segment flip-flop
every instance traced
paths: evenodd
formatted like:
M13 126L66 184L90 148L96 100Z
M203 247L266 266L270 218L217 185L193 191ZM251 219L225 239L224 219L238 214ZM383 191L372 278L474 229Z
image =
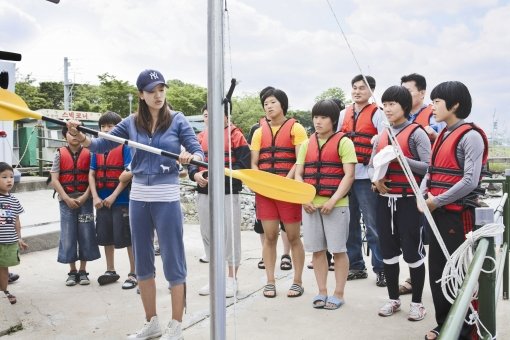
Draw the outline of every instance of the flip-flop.
M4 291L4 293L10 304L16 304L17 300L15 296L9 293L11 292L8 291Z
M258 263L258 265L257 265L259 269L265 269L265 266L264 261L262 258Z
M438 331L434 329L431 330L426 334L424 338L426 339L424 340L434 340L439 338L439 331ZM436 337L432 339L427 336L428 334L429 333L433 333L435 336Z
M275 298L276 296L276 288L274 284L266 284L264 287L263 292L263 296L267 298ZM268 293L272 293L273 294L268 294Z
M345 303L343 299L340 299L333 295L334 296L328 296L327 299L324 309L333 310L340 308L344 303Z
M294 283L289 289L287 296L287 297L292 298L294 298L302 296L304 292L304 288L301 285L297 284ZM297 294L288 294L291 292L297 292Z
M322 295L318 294L320 295L315 296L312 301L313 308L320 309L324 308L325 304L326 306L327 297L326 295Z

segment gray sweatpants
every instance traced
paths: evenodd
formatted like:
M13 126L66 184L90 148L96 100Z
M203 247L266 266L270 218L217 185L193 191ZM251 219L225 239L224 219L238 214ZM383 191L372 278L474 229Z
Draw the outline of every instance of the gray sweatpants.
M241 258L241 235L240 228L241 210L239 198L239 194L227 195L226 193L224 205L225 225L225 248L226 260L229 266L239 266ZM202 239L206 256L210 258L211 225L209 215L209 202L208 195L199 193L197 196L197 208L201 231ZM233 215L231 208L231 198L233 201ZM234 250L232 244L232 240L234 240Z

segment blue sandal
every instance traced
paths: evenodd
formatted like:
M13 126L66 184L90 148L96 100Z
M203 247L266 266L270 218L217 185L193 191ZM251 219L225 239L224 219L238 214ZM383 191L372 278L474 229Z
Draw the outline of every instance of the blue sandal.
M340 299L333 295L334 296L328 296L327 299L324 309L333 310L340 308L344 303L344 299Z
M319 295L315 296L312 301L313 307L313 308L320 309L324 308L325 304L326 306L327 296L325 295Z

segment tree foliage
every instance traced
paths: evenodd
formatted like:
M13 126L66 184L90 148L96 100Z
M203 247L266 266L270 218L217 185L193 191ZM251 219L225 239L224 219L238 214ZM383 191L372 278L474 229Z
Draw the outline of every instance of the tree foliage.
M348 101L344 92L341 88L337 87L332 87L334 88L330 88L323 92L318 96L315 99L316 102L323 99L329 99L334 98L339 99L346 105L350 103L350 100Z
M174 110L183 112L186 115L196 115L201 114L201 110L207 100L207 89L197 85L186 83L176 79L174 79L167 82L168 87L167 95L167 99Z
M129 93L133 93L133 86L126 81L117 80L116 77L107 73L98 76L100 82L99 91L99 95L101 99L100 112L111 111L117 112L119 114L123 117L127 117L131 112L129 112Z

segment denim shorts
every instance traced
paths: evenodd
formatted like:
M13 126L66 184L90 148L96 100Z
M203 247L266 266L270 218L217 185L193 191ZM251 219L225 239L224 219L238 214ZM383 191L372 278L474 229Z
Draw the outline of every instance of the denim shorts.
M114 205L110 208L104 207L96 210L96 228L98 245L103 246L109 246L114 245L115 249L119 249L131 246L131 236L129 220L128 207L127 205Z
M88 199L83 205L76 209L70 209L64 201L60 201L60 214L61 226L60 237L57 262L61 263L73 263L77 261L93 261L101 257L97 242L94 221L93 206L92 199Z

